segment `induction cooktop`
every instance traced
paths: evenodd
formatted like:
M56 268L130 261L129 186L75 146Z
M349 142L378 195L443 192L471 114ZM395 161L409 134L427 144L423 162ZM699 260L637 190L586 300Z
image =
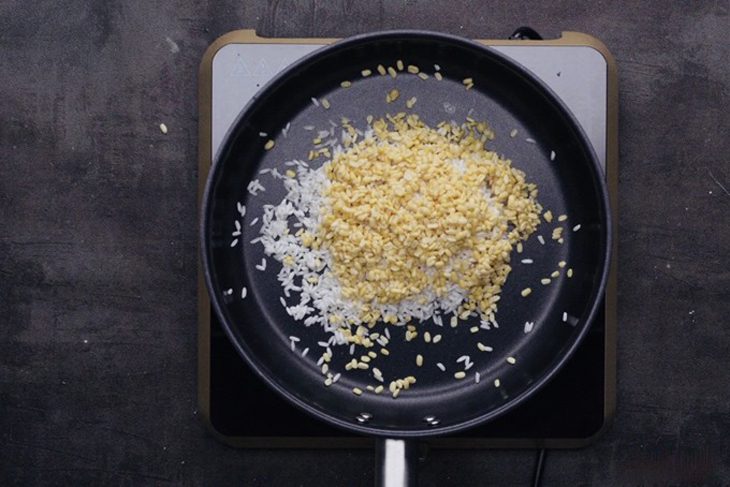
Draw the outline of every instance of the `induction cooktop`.
M580 348L554 379L528 401L496 420L457 435L427 440L428 446L438 448L574 448L587 445L607 427L615 408L616 362L616 250L602 308ZM212 434L229 445L246 448L333 448L372 447L372 439L357 436L322 423L284 401L255 376L233 348L211 308L203 278L199 271L198 316L198 396L200 413ZM612 204L614 235L616 231L617 161L617 75L613 57L601 42L586 34L565 31L558 39L542 40L529 31L518 29L509 40L479 40L526 67L543 80L566 103L586 132L604 168ZM199 198L212 160L225 134L242 108L270 78L303 55L335 41L331 39L301 39L261 38L252 30L238 30L220 37L208 49L201 64L199 82Z

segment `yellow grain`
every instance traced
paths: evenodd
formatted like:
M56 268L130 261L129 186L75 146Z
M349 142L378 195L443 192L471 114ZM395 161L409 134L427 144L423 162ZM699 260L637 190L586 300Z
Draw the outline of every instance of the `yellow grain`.
M374 135L356 142L327 162L324 169L330 184L324 191L324 202L317 235L305 237L315 249L328 251L332 257L332 269L348 298L363 303L394 304L430 291L439 297L455 284L466 291L467 299L450 319L452 328L473 313L485 318L496 312L500 292L511 270L508 257L538 226L542 209L536 199L537 190L511 162L484 147L494 136L485 122L471 120L461 127L443 124L437 129L429 127L416 115L403 112L381 119L367 118ZM381 317L366 306L359 319L370 325L381 320L390 324L399 324L399 318L395 314ZM398 89L391 89L385 99L391 102L400 99ZM417 331L408 329L405 338L410 341L417 336ZM455 168L452 159L464 160L464 169ZM485 199L485 189L490 189L491 199Z

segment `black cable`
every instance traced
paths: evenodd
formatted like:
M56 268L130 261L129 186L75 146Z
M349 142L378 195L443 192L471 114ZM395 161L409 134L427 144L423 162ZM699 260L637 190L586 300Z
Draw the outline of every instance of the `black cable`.
M541 483L545 460L546 453L546 449L542 447L538 452L537 458L533 476L533 480L532 487L539 487Z

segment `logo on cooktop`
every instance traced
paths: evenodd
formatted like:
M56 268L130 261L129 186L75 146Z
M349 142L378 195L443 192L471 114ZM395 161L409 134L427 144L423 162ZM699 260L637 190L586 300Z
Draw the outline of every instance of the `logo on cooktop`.
M256 78L263 77L269 77L283 69L288 63L273 62L266 58L249 59L245 60L239 56L234 64L230 75L234 77L252 77Z

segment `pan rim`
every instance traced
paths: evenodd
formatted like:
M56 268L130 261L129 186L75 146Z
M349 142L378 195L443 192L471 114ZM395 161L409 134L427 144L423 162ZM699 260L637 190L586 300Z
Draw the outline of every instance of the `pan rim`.
M214 157L204 189L201 205L199 222L200 254L207 289L211 304L228 338L238 353L261 380L289 403L323 421L351 432L379 437L400 438L416 438L441 436L462 431L493 420L522 404L553 379L582 343L596 316L607 281L610 267L613 232L606 180L595 152L583 129L567 106L541 79L519 64L492 48L466 38L436 31L403 29L370 32L346 38L305 55L274 76L248 101L228 130ZM223 311L223 307L211 270L212 253L208 239L210 224L210 209L214 183L221 169L221 155L225 153L235 131L242 119L259 101L260 95L273 89L292 73L323 54L367 42L389 39L416 39L446 42L485 52L496 61L525 77L549 100L575 130L578 140L589 157L592 171L598 182L597 186L600 218L605 238L601 243L605 248L599 257L601 268L599 281L591 296L586 318L578 334L565 352L536 380L518 395L511 398L498 407L459 423L425 429L402 430L370 426L341 419L299 398L268 375L256 360L250 357L246 349L237 338Z

